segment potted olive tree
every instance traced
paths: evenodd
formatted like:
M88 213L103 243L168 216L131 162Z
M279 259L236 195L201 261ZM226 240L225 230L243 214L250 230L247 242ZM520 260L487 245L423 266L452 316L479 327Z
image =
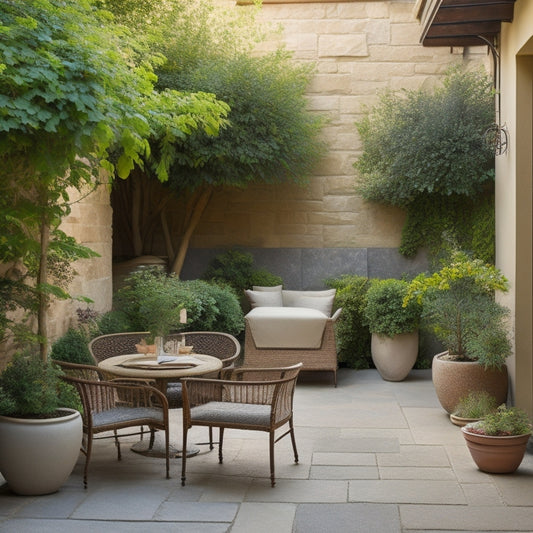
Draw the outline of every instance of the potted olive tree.
M507 408L503 403L497 410L488 414L480 421L468 424L461 428L464 437L472 457L479 469L489 473L512 473L517 469L522 461L532 429L527 413L522 409L515 407Z
M416 300L412 299L405 305L403 304L409 285L406 281L395 279L386 279L382 280L373 280L367 292L365 315L372 336L371 341L371 347L372 359L382 378L389 381L401 381L406 378L416 361L418 353L418 329L421 310L421 306Z
M29 355L17 352L0 376L0 471L13 492L23 495L37 495L51 493L57 491L70 475L76 463L82 442L82 424L80 412L81 407L79 397L74 388L61 380L61 370L48 361L44 361L37 355Z
M442 406L448 413L452 413L461 398L474 390L485 390L496 398L498 405L505 402L507 396L508 376L505 361L512 351L506 320L509 310L495 301L495 291L507 291L508 282L501 272L493 266L468 256L465 252L453 251L450 259L440 270L431 275L421 274L410 283L404 306L414 299L423 304L421 324L429 329L443 345L446 351L435 356L432 363L432 376L438 398Z

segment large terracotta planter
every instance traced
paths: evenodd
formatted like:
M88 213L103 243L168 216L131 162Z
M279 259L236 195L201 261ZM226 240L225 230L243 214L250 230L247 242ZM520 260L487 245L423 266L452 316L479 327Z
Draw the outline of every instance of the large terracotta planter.
M66 414L58 418L36 419L25 419L0 416L0 471L13 492L22 495L40 495L56 492L71 474L78 458L82 439L82 422L80 412L70 409L59 409Z
M378 371L383 379L389 381L401 381L405 379L414 365L416 361L418 353L418 331L405 333L390 337L373 333L371 340L371 345L372 359Z
M476 434L468 432L468 426L460 428L464 437L469 450L474 461L480 470L489 473L514 473L523 460L530 434L514 436L489 436Z
M496 398L498 405L506 402L508 387L508 374L506 365L499 370L491 369L486 370L483 366L475 362L456 361L444 359L449 353L444 352L435 356L432 363L432 377L438 399L444 409L450 414L454 411L460 399L472 391L485 390Z

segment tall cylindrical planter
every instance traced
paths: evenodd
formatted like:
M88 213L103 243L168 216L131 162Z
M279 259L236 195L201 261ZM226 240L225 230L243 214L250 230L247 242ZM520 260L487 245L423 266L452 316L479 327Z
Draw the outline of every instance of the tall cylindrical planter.
M389 381L401 381L405 379L416 362L418 351L419 338L418 331L399 334L391 338L387 336L374 333L372 334L371 345L372 359L378 371L383 379Z
M448 360L448 352L444 352L435 356L432 363L432 379L438 399L444 409L449 413L453 413L459 401L471 391L486 391L496 398L498 405L506 402L508 387L508 374L506 365L499 370L493 369L486 369L477 362Z
M82 441L82 422L80 413L74 409L59 409L64 415L55 418L37 419L25 419L0 416L0 471L13 492L22 495L41 495L56 492L69 477L77 461Z

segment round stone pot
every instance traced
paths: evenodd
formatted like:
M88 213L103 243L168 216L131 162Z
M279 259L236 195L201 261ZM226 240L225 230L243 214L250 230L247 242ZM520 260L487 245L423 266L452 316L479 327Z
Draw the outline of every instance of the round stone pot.
M69 477L77 461L82 441L82 422L80 413L76 410L61 408L62 417L42 419L26 419L0 416L0 471L13 492L22 495L41 495L56 492Z
M474 461L480 470L489 473L502 474L515 472L523 460L530 434L514 436L489 436L470 433L467 426L460 428L466 441L467 446Z
M416 361L418 353L418 331L405 333L390 337L373 333L371 339L371 347L372 359L378 371L383 379L389 381L401 381L405 379L414 365Z
M435 356L432 363L432 377L438 399L442 407L450 414L454 412L459 400L472 391L483 390L494 396L499 404L506 403L508 387L508 374L506 366L499 370L485 368L477 362L447 360L448 352L444 352Z

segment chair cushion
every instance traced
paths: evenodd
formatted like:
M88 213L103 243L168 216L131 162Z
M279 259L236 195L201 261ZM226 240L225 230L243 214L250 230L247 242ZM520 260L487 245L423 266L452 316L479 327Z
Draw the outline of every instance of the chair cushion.
M96 413L93 413L93 426L96 427L104 426L115 423L133 422L137 420L153 419L159 422L163 422L164 418L162 409L151 407L115 407L115 408Z
M281 291L258 291L246 290L245 293L249 300L252 309L258 307L282 307L283 305Z
M281 292L282 290L282 285L279 285L275 286L254 286L251 288L255 291L264 292Z
M191 420L196 421L219 423L238 424L260 426L268 427L270 425L271 405L264 405L243 403L223 402L218 402L214 401L191 408Z
M275 307L260 307L251 310L245 317L255 344L257 348L269 348L318 349L322 346L323 333L328 319L325 314L315 309L299 307L298 308L286 307L279 308Z
M302 307L314 309L321 311L328 317L330 317L336 293L336 289L328 289L330 290L316 291L304 291L282 290L282 301L284 307Z

